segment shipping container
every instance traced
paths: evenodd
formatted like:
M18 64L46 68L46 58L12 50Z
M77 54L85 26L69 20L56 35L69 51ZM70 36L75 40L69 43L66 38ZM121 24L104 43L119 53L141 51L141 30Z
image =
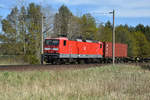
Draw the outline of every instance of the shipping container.
M119 43L115 43L115 57L121 57L119 58L126 57L127 57L127 45L125 44ZM111 58L112 56L112 43L110 42L103 42L104 46L103 53L104 51L104 57L107 58Z

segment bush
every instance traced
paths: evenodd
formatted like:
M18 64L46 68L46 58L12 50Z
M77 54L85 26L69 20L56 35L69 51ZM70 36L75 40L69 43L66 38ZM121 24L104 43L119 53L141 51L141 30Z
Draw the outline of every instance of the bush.
M25 55L24 59L26 63L27 62L31 64L40 64L40 61L37 56L33 55Z

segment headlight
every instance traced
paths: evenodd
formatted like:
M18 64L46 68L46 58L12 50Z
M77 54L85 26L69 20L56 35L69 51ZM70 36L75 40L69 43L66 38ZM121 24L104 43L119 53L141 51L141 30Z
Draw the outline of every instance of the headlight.
M52 48L52 50L58 50L58 48Z
M50 48L45 48L45 50L50 50Z
M44 50L58 50L58 48L44 48Z

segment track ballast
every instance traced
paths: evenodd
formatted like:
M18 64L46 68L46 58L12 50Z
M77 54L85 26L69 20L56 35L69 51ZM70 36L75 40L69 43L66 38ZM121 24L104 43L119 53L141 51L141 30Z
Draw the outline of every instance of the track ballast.
M100 67L108 65L112 65L110 64L71 64L55 65L47 64L45 65L0 65L0 71L27 71L40 70L38 71L47 70L59 70L57 71L62 70L70 70L83 69L95 67ZM126 65L130 65L139 66L143 67L150 68L150 63L126 63Z

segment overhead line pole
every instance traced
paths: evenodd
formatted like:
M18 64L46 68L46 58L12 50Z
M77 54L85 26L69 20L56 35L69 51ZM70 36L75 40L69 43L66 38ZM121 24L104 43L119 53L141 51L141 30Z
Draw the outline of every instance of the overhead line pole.
M43 56L43 13L42 15L42 28L41 33L42 31L41 36L41 53Z
M44 27L43 22L44 24L44 19L45 17L43 15L42 13L42 15L41 18L42 16L41 22L42 26L41 33L41 64L43 64L43 47L44 35L43 37L44 34L43 25Z
M111 11L113 12L108 12L110 13L108 14L113 14L113 26L112 39L112 62L114 67L115 63L115 10ZM100 14L107 14L109 13L97 13Z
M112 53L113 61L113 65L115 65L115 10L113 10L113 27L112 40Z
M43 47L44 37L44 33L47 31L44 31L44 19L46 18L42 13L42 15L41 18L42 16L41 23L42 24L41 27L42 25L41 32L42 32L41 35L41 54L43 54Z
M115 10L112 11L114 12L110 12L108 13L113 14L113 26L112 39L112 54L113 66L115 65Z

